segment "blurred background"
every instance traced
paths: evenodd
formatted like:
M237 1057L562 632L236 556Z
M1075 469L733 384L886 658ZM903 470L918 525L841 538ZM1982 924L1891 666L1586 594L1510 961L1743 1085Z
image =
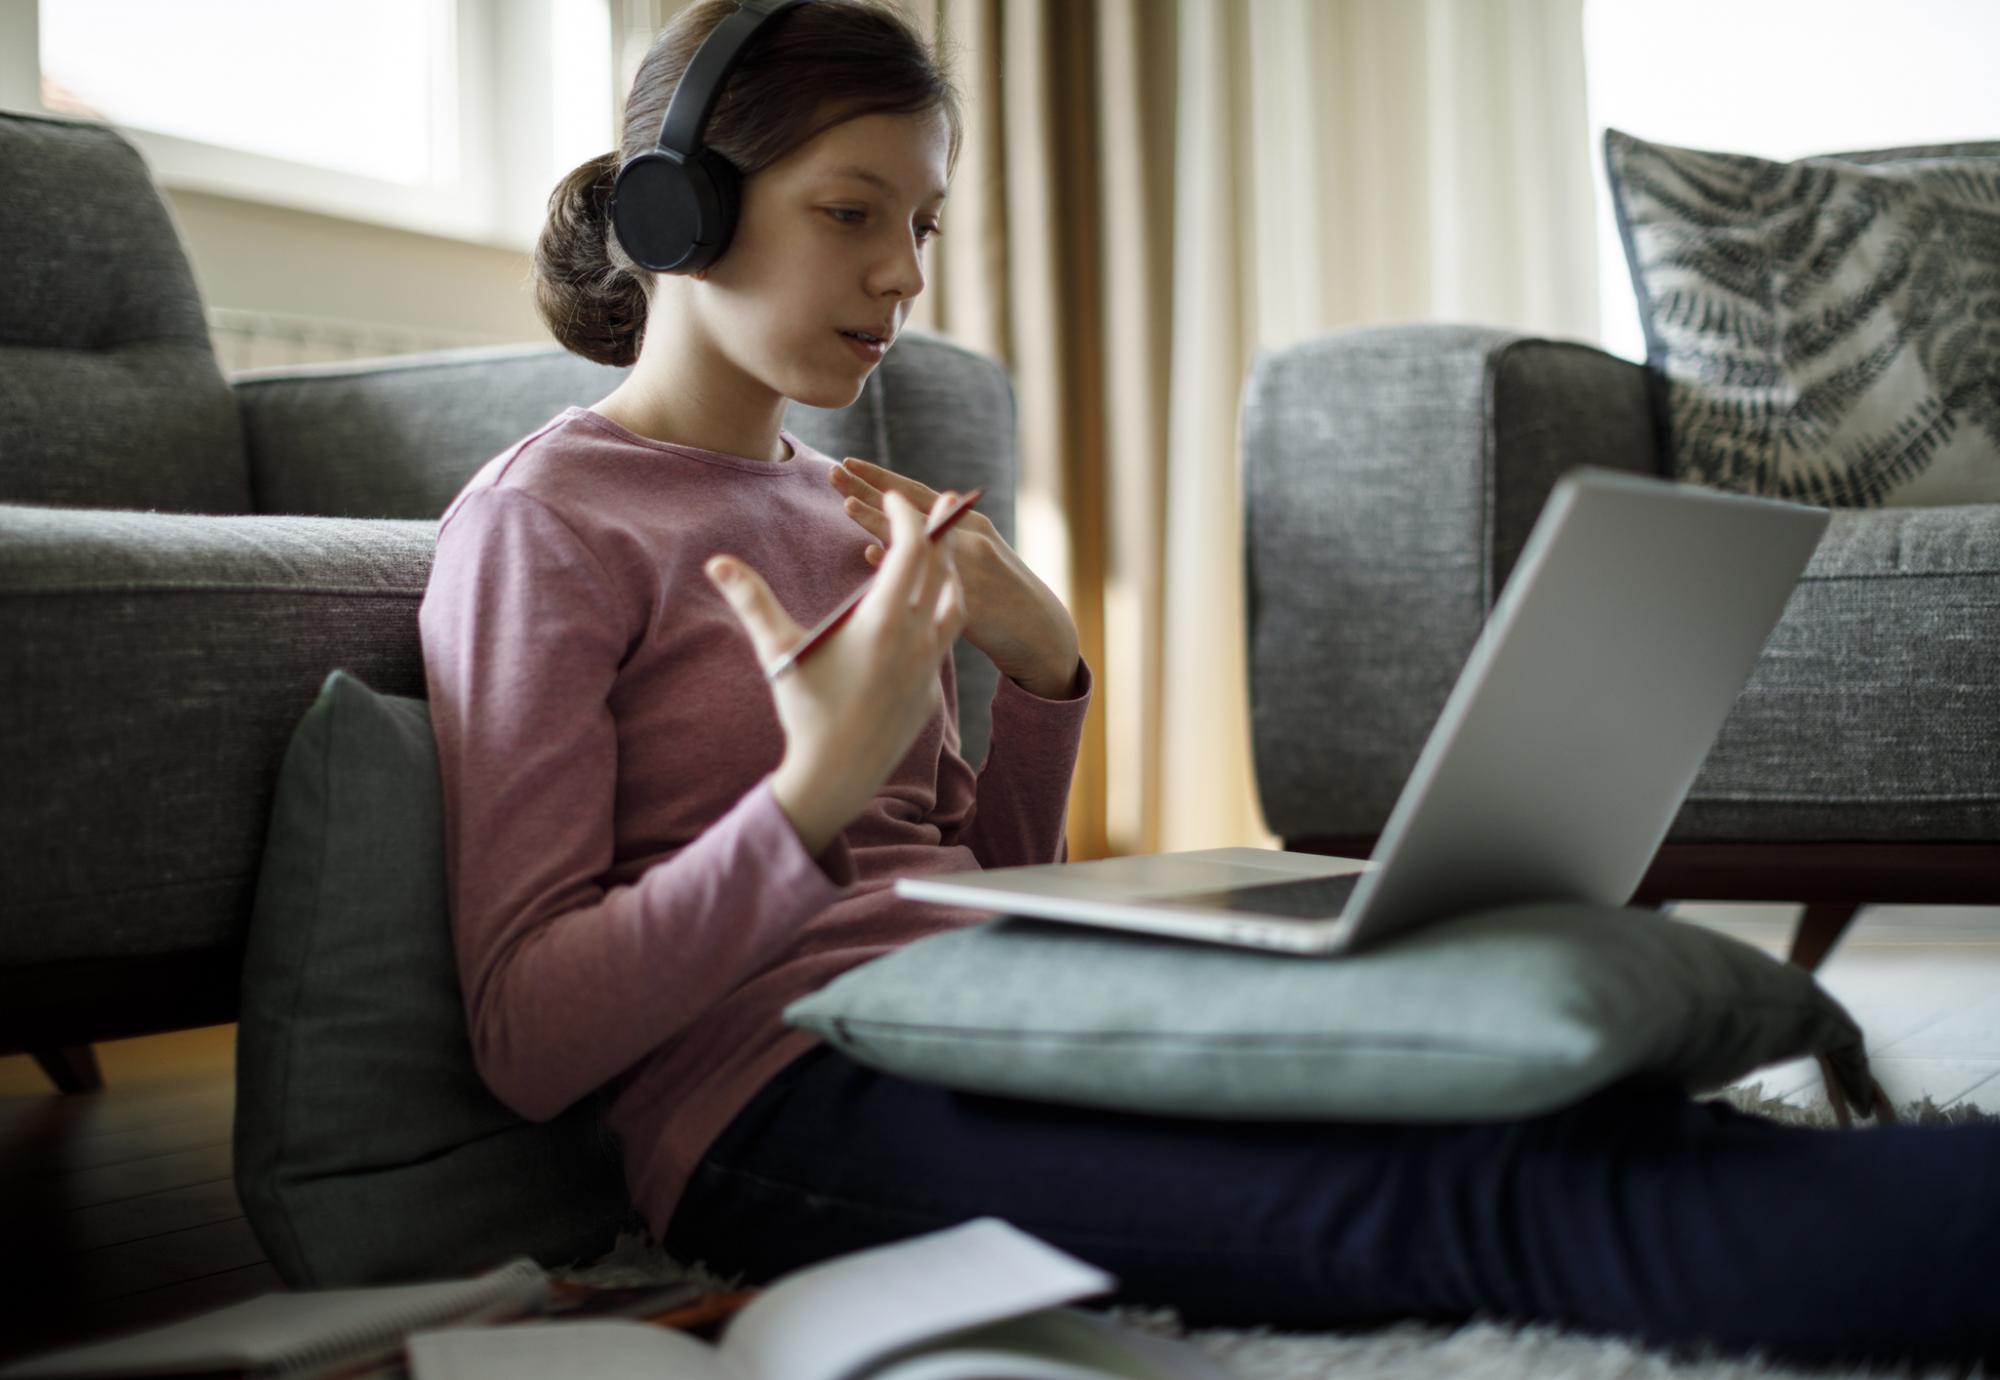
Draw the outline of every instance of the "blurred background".
M913 321L1003 361L1017 384L1021 477L1019 549L1074 611L1100 683L1072 795L1071 856L1277 842L1262 827L1249 765L1237 487L1239 396L1257 352L1325 333L1413 319L1478 322L1585 341L1632 359L1644 356L1638 315L1603 180L1601 140L1608 126L1664 143L1773 157L2000 136L2000 4L1992 0L1435 0L892 0L946 47L969 115L968 137ZM548 338L531 306L528 260L554 182L612 145L638 59L682 4L662 0L0 0L0 106L116 124L145 154L186 244L224 371Z

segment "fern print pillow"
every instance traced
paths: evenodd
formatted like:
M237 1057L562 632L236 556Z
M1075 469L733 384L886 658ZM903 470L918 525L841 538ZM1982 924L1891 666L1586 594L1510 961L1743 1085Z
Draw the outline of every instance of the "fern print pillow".
M2000 143L1889 150L1779 161L1653 144L1611 128L1604 135L1607 174L1646 335L1649 364L1665 383L1666 448L1676 478L1722 488L1832 507L1932 506L2000 501Z

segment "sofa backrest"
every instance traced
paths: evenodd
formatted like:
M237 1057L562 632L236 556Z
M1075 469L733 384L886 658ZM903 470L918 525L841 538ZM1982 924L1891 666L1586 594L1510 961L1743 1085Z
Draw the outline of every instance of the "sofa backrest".
M237 410L216 361L198 292L175 225L137 149L108 125L0 112L0 264L7 266L0 296L0 503L238 515L249 510L248 476Z
M254 509L270 515L435 520L481 465L570 405L586 406L611 392L627 371L601 366L551 344L448 351L373 360L238 372L233 378L249 450ZM834 411L792 404L785 425L807 444L835 458L858 455L941 490L987 489L979 508L1011 543L1014 535L1016 413L1011 379L1001 363L920 328L902 334L851 405ZM976 766L984 759L997 671L987 657L962 638L953 652L958 679L962 752Z
M570 405L586 406L608 395L630 372L584 359L551 342L241 371L232 376L248 448L254 511L272 515L435 520L479 467ZM784 425L808 444L834 458L858 455L942 489L986 485L990 495L980 507L1011 540L1014 490L1014 403L1010 379L1000 363L921 329L908 329L870 377L855 402L837 411L791 404Z

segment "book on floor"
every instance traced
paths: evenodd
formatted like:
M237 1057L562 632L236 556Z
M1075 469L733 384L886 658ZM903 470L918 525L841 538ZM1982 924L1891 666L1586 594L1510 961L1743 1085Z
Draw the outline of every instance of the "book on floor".
M419 1332L409 1337L408 1356L413 1380L524 1380L562 1374L590 1375L595 1380L1067 1380L1221 1380L1224 1373L1184 1341L1142 1332L1063 1304L1116 1289L1115 1278L992 1216L947 1229L824 1261L780 1277L731 1318L716 1345L679 1332L626 1321L551 1322Z
M410 1334L421 1329L494 1322L541 1311L549 1294L549 1277L535 1261L524 1257L469 1279L400 1285L269 1293L161 1327L27 1358L0 1368L0 1380L57 1380L84 1376L111 1380L145 1377L286 1377L291 1380L348 1372L397 1355Z

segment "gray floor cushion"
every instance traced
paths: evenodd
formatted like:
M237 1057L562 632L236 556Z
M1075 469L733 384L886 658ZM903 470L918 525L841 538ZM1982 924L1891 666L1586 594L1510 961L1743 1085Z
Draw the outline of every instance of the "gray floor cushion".
M1477 912L1343 957L1300 957L1009 918L926 937L850 971L785 1010L787 1022L817 1032L859 1061L910 1078L971 1090L1149 1112L1229 1118L1432 1121L1502 1119L1548 1112L1627 1075L1652 1074L1698 1089L1719 1087L1771 1062L1824 1054L1853 1106L1873 1105L1862 1034L1848 1013L1805 972L1736 939L1650 911L1588 904L1543 904Z
M337 669L300 723L286 752L264 852L244 967L238 1045L235 1175L247 1218L281 1276L293 1287L350 1285L469 1274L523 1253L551 1267L594 1257L641 1222L627 1200L617 1148L599 1125L596 1101L588 1098L549 1123L528 1123L493 1098L473 1065L449 934L441 793L427 703L379 693Z

